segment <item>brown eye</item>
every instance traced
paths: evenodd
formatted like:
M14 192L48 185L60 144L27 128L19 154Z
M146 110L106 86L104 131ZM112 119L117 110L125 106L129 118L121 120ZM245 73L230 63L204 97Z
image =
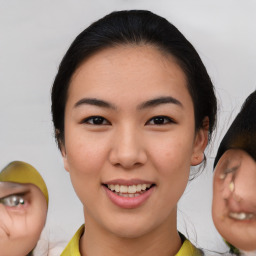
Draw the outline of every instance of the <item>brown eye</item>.
M169 117L165 116L156 116L152 118L148 121L147 121L146 125L163 125L173 123L175 123L173 119Z
M24 205L25 203L25 201L23 197L22 196L14 195L10 195L12 196L8 196L4 198L0 199L0 203L1 203L6 206L11 207L16 207L20 205Z
M108 120L107 121L104 117L98 116L92 116L90 117L89 117L82 121L84 122L81 123L85 123L93 125L108 125L110 124Z

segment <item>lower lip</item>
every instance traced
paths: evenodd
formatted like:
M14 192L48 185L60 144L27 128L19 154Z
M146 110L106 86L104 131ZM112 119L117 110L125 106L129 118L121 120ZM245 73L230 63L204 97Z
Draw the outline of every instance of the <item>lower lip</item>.
M131 209L136 208L140 206L150 197L153 192L155 188L155 186L151 187L150 189L138 196L130 198L131 197L124 197L120 196L113 192L103 185L103 187L109 199L116 205L122 208L129 209Z

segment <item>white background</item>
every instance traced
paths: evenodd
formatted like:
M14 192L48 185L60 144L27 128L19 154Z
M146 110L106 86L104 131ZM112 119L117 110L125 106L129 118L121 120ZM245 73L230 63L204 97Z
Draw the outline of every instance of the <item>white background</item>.
M179 229L200 246L211 250L224 251L224 246L212 223L211 216L212 165L218 144L236 113L244 100L256 87L255 69L256 65L256 1L250 0L216 0L212 1L198 0L97 0L91 1L87 0L0 0L0 170L11 161L18 160L29 162L41 172L48 186L50 195L50 204L47 225L47 229L51 235L62 236L68 240L83 222L82 207L73 190L68 173L64 170L61 157L54 140L50 109L50 92L52 83L60 61L75 36L91 23L111 11L126 9L148 9L166 18L175 25L188 38L198 51L203 60L216 87L216 93L219 100L219 124L214 142L208 151L208 164L201 176L190 183L179 205Z

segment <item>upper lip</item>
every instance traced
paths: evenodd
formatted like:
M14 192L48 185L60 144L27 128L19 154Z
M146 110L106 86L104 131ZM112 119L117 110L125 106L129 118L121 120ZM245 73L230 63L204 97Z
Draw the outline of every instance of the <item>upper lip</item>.
M146 184L155 184L154 182L146 180L136 179L126 179L128 180L122 179L113 179L115 180L111 180L109 181L103 182L103 184L108 185L112 184L115 185L124 185L129 186L133 185Z
M235 206L229 201L227 201L227 208L229 212L237 213L241 213L242 212L250 214L250 213L255 214L256 214L256 207L250 202L245 202L245 200L242 201L236 205Z

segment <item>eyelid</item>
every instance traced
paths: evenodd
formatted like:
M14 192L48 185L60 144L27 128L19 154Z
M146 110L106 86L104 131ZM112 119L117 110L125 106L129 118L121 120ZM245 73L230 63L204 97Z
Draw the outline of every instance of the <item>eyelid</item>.
M26 196L29 192L30 191L26 191L22 192L12 193L5 195L5 196L0 198L0 200L6 198L6 197L15 196Z
M98 115L93 115L95 116L90 116L86 118L81 121L81 124L85 124L98 126L103 125L109 125L111 124L107 119L103 117ZM102 121L106 123L99 124L92 123L88 122L94 120L92 119L97 119L96 118L104 120Z
M22 199L22 200L24 203L22 203L22 205L27 201L25 198L25 197L27 193L18 193L16 194L11 194L7 196L0 198L0 203L4 204L5 206L15 208L13 207L17 207L21 204L19 203L18 205L12 205L14 206L7 205L7 202L5 202L8 198L15 197Z
M169 124L176 124L177 122L172 118L168 116L162 115L158 115L156 116L155 116L151 118L147 121L145 125L157 125L159 126ZM150 124L150 122L158 118L162 118L166 120L168 121L161 124Z

